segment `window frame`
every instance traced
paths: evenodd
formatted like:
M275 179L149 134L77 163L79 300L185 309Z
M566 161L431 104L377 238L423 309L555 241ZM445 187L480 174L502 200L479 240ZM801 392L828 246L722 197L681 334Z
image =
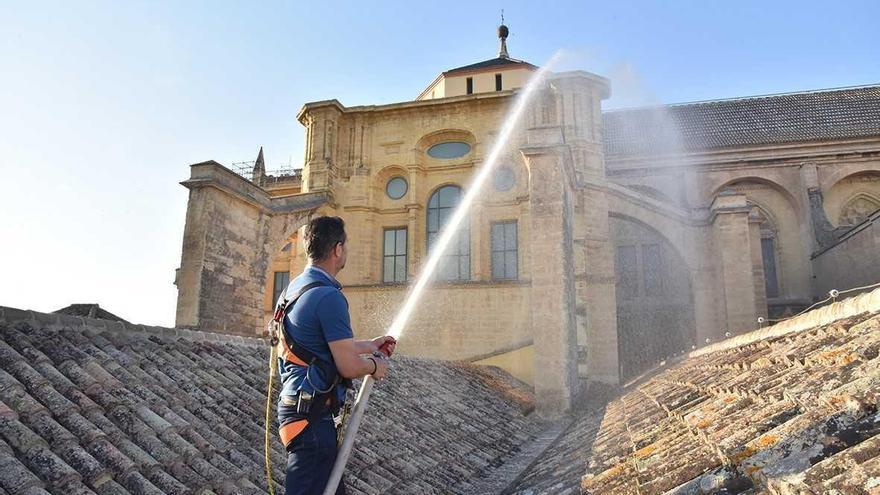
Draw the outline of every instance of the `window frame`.
M429 197L426 210L425 238L426 252L430 255L433 242L431 237L439 237L446 223L440 220L444 216L441 212L445 210L448 214L447 218L452 216L455 209L460 203L464 190L456 184L445 184L436 188ZM458 248L454 254L447 253L453 246L449 247L446 254L442 255L439 265L439 270L436 276L438 280L451 282L471 280L471 254L469 217L465 217L453 241L458 243ZM455 202L450 206L441 206L440 198L442 191L454 188L457 194ZM444 275L445 263L450 263L449 258L455 258L457 277L448 279ZM432 232L432 214L436 210L436 230ZM462 264L463 260L467 266L463 275ZM436 206L432 205L436 197ZM463 253L461 247L465 248Z
M474 94L474 84L473 77L467 77L466 80L466 94L469 95Z
M448 141L442 141L431 145L425 150L425 154L432 159L439 160L456 160L464 158L473 151L473 145L467 141L461 140L450 140ZM462 153L449 156L438 156L431 151L434 150L441 149L445 145L463 145L467 147L466 151Z
M284 291L289 286L290 280L290 274L289 270L285 271L273 271L273 285L272 289L273 297L272 302L273 308ZM279 280L278 279L279 275L282 275L282 281L284 280L286 274L286 282L282 283L282 286L279 290L278 285Z
M518 220L515 219L511 220L500 220L491 222L489 235L490 243L490 269L491 279L499 281L506 280L519 280L519 249ZM495 249L496 243L495 235L496 231L495 226L500 226L503 238L501 241L502 249ZM496 253L501 253L504 260L501 266L502 276L496 276ZM512 249L508 249L508 233L507 226L513 225L514 245ZM508 274L507 271L508 266L507 262L509 253L513 256L513 274Z
M382 237L383 241L382 250L382 284L395 284L406 283L408 279L408 254L409 238L407 226L391 226L389 227L384 227ZM394 232L394 248L392 254L387 254L387 236L389 232ZM387 277L386 262L389 257L392 261L392 265L394 268L394 273L389 281ZM397 260L403 257L403 273L402 280L398 280L397 266L398 268ZM398 240L398 236L401 231L405 238L403 242L403 254L397 252Z
M776 237L773 235L761 235L762 268L764 272L765 296L768 299L775 299L780 297L781 291L779 272L776 253L777 247ZM772 284L775 291L771 295L771 280L768 274L768 266L772 268ZM768 252L773 259L768 260L765 256ZM765 245L769 245L769 248L765 248Z
M393 201L396 201L405 198L409 190L409 186L408 182L404 176L398 175L394 175L386 181L385 188L385 193L386 197ZM398 179L403 182L403 186L404 188L403 192L399 197L395 197L390 194L389 189L392 182Z
M495 90L498 91L502 91L503 86L502 81L502 74L500 73L496 73L495 76Z

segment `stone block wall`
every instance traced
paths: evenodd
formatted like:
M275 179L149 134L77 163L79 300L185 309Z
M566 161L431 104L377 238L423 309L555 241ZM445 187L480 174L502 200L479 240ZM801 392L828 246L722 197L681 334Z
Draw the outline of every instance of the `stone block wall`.
M190 190L181 264L177 273L178 297L176 326L226 333L260 333L265 327L264 310L264 289L271 270L271 256L293 232L307 222L312 212L324 202L324 195L308 194L291 197L270 198L266 192L215 162L192 165L190 179L184 183Z
M880 283L880 211L877 211L861 224L857 226L831 247L813 257L814 285L814 299L825 299L830 289L842 290ZM844 271L841 267L848 267Z
M495 284L483 283L457 284L443 284L427 289L403 332L397 350L403 354L450 360L470 360L531 340L531 328L529 316L529 284L512 282ZM352 286L342 289L349 302L353 329L357 338L371 338L385 333L406 297L406 286Z

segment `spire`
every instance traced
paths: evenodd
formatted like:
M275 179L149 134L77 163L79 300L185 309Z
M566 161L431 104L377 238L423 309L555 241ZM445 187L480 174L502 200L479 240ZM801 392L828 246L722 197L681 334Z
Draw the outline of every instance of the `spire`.
M506 44L506 40L509 34L509 29L504 23L504 19L503 8L502 10L501 17L501 21L502 21L497 30L497 33L500 41L498 57L501 58L509 58Z
M259 185L262 181L265 176L265 170L263 150L261 145L253 170L252 175L252 182Z

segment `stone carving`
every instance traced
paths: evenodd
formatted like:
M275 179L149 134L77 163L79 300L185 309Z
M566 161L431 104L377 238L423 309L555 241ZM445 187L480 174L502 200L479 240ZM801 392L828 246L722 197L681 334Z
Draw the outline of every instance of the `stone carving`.
M854 226L860 223L872 213L880 208L880 203L864 195L860 195L849 201L841 210L838 226Z

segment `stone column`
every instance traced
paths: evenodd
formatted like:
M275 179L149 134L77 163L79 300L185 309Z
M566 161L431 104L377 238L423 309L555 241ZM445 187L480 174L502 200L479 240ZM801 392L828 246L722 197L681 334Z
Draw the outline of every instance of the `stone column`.
M298 120L307 128L306 143L306 161L303 168L302 183L302 191L306 192L331 191L334 180L340 172L338 160L338 138L339 128L345 108L334 100L306 104L299 113Z
M486 238L490 233L490 227L489 223L486 219L486 211L484 205L478 200L473 203L469 216L464 221L469 222L470 230L470 243L471 247L470 260L471 280L491 281L491 263L489 259L491 251L491 240Z
M822 192L819 184L817 167L815 163L806 162L801 165L801 183L806 194L806 205L808 205L809 218L808 219L812 229L813 237L813 249L821 249L830 245L836 240L835 229L827 217L824 207L824 202Z
M592 187L588 185L583 191L585 231L584 245L585 255L585 271L586 283L584 289L583 301L586 310L587 350L587 362L588 376L589 380L615 385L619 384L619 370L615 260L615 249L610 237L610 231L607 196L603 188Z
M716 197L711 206L715 256L718 264L718 276L720 284L721 299L718 304L723 305L722 319L725 324L711 340L723 339L725 330L733 335L757 328L757 297L755 288L752 247L749 218L750 208L744 195L728 192L722 192Z
M767 299L764 270L763 265L763 257L761 237L761 224L764 219L755 211L752 211L749 216L749 241L751 249L752 259L752 269L756 306L755 310L757 315L767 318Z
M419 231L418 215L422 212L418 204L407 204L407 251L408 255L407 264L407 279L412 280L418 272L420 264L420 246L419 241L420 237L417 235Z
M603 122L600 102L610 96L610 83L597 75L579 72L555 74L549 83L556 95L550 102L555 103L555 110L541 115L556 115L560 134L552 134L558 128L543 126L541 135L536 135L533 129L529 129L529 140L540 139L543 144L557 139L560 144L564 143L571 157L571 167L565 171L576 185L579 207L574 222L578 249L583 256L578 276L580 289L576 294L577 309L583 315L578 323L586 345L585 367L588 380L617 385L619 378L618 343L614 263L615 253L611 239L608 214L607 183L603 151ZM540 256L540 252L533 252L533 256Z
M530 176L529 181L531 231L532 286L530 292L531 324L535 345L535 395L538 413L542 418L551 419L567 413L577 392L577 364L576 347L572 228L572 192L571 177L564 172L563 147L537 147L523 149Z

